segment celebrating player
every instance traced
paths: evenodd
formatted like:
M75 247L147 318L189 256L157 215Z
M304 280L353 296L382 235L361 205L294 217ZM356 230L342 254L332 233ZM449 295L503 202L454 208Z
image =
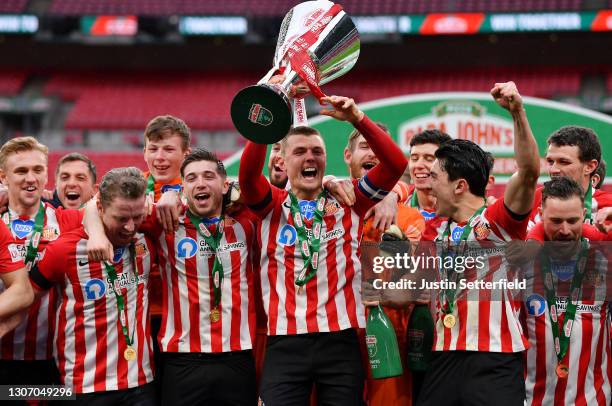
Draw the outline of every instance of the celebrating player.
M364 376L358 340L354 328L365 327L364 311L360 296L360 265L357 253L365 212L394 186L406 167L406 160L392 140L359 110L351 98L333 96L321 99L335 108L321 112L337 119L351 122L364 136L376 155L385 155L386 159L355 184L358 188L356 204L351 208L328 196L321 185L327 160L325 146L319 132L309 127L298 127L291 130L282 142L281 149L291 189L287 191L272 187L261 173L265 159L266 146L248 142L241 160L239 178L245 201L261 219L258 236L262 245L261 262L261 282L264 306L268 317L268 343L260 394L261 400L267 405L305 404L315 382L319 403L350 405L361 404Z
M96 204L104 227L104 233L115 249L113 261L103 262L88 261L87 234L83 228L64 234L56 241L48 246L43 259L29 274L38 296L57 285L60 292L55 343L56 360L62 384L72 387L77 396L76 404L114 404L155 405L155 390L150 383L153 379L152 361L152 346L148 313L148 286L151 264L156 262L156 248L137 230L145 217L145 196L146 182L138 168L117 168L108 172L102 179Z
M522 405L525 391L520 352L527 349L510 293L502 289L502 296L498 301L467 299L469 293L446 289L435 300L434 350L438 352L426 374L418 405L447 405L464 403ZM487 207L485 201L485 190L488 182L489 166L486 153L477 145L466 140L453 140L445 143L435 152L436 160L431 170L432 190L437 200L436 218L428 222L423 235L423 241L440 241L445 244L473 241L503 242L512 238L524 240L539 171L539 159L537 145L530 129L520 95L513 82L495 84L491 92L497 103L510 112L514 122L514 147L518 171L508 181L504 197ZM495 280L507 277L507 265L499 255L488 255L484 269L478 270L477 276Z
M583 189L569 177L558 177L544 184L542 191L542 202L541 215L544 232L543 239L530 233L529 237L548 242L544 248L545 256L539 257L528 265L528 280L533 281L529 296L525 297L526 333L530 343L526 359L526 389L528 405L545 405L610 404L612 398L610 382L612 377L612 356L610 348L610 333L608 303L603 297L598 297L597 291L605 287L605 274L609 268L608 259L595 245L589 246L588 241L599 240L606 236L583 222L586 209ZM581 292L580 300L568 298L575 290ZM568 246L569 241L577 243ZM561 247L555 242L563 242Z
M0 177L8 189L8 209L2 216L4 223L9 226L16 243L9 245L12 261L17 262L24 262L30 271L43 256L48 243L57 239L62 233L81 227L82 215L77 211L57 209L41 201L41 196L47 181L48 148L31 137L18 137L10 140L0 148ZM50 291L34 300L23 320L15 329L3 336L0 342L0 379L1 383L40 384L56 383L58 379L56 366L52 360L52 346L56 296L55 291Z
M82 154L74 152L63 156L58 161L55 173L55 179L56 187L48 202L56 208L61 207L68 209L79 209L95 195L97 189L96 178L96 167L92 160Z

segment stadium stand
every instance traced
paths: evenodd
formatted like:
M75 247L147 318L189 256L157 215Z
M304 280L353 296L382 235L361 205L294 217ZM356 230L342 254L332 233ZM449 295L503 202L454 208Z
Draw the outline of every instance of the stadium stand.
M0 3L0 13L20 13L25 11L28 4L28 0L2 0Z
M62 100L76 102L67 117L65 128L70 129L141 129L150 118L158 114L167 113L183 117L193 129L222 130L233 128L229 113L232 98L238 90L257 81L258 77L252 73L178 73L174 74L160 73L136 74L122 73L111 74L63 72L52 76L43 89L46 96L59 96ZM463 91L488 91L492 83L503 78L513 78L525 95L548 98L558 95L575 95L579 92L581 75L579 71L560 68L525 68L505 72L498 69L483 69L454 72L450 75L448 71L433 72L427 71L393 73L381 71L369 72L354 72L322 88L329 94L350 95L360 102L401 95L428 92Z
M279 14L279 10L287 10L300 2L295 0L234 0L227 2L191 0L176 0L172 1L158 0L54 0L49 10L51 14L61 15L104 14L168 15L208 14L273 16ZM581 9L582 0L466 0L462 1L450 0L346 0L341 2L345 9L353 14L387 14L447 12L501 12L532 11L564 11Z
M5 96L13 96L19 93L23 86L26 80L28 75L27 71L23 70L0 70L0 95Z

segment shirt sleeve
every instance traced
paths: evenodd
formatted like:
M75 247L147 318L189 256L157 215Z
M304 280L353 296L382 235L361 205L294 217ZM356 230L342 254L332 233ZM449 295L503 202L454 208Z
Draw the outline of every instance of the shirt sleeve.
M84 213L83 209L76 210L74 209L66 209L61 207L55 210L56 218L57 218L61 233L63 233L74 230L79 229L82 225L83 221Z
M407 204L410 196L410 188L408 184L402 181L398 181L396 185L394 186L393 191L394 192L398 195L398 204Z
M157 220L156 213L156 208L154 205L150 215L147 216L139 228L139 232L143 233L148 237L152 239L157 241L163 232L163 229Z
M532 227L527 236L526 240L533 240L541 242L544 242L545 238L544 228L542 222L538 222Z
M0 246L0 273L9 273L25 267L24 263L21 256L19 253L15 242L10 231L4 222L0 222Z
M30 270L30 280L33 285L40 290L47 290L62 279L66 265L66 258L70 255L66 238L64 235L58 239L47 245L43 258Z
M527 228L529 220L529 216L526 216L520 220L513 218L508 208L505 206L504 199L500 198L492 205L487 207L485 214L486 218L492 226L493 231L501 238L505 240L514 239L525 240L527 233Z

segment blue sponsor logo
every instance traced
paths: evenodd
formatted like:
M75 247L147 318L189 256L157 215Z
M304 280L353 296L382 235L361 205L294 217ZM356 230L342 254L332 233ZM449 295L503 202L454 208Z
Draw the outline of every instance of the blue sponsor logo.
M310 220L314 217L314 213L316 208L316 203L318 202L314 201L303 200L299 202L299 204L300 210L302 215L308 220Z
M95 278L87 281L85 285L85 293L86 299L91 300L95 300L99 299L104 296L106 290L106 286L104 282L100 279Z
M436 216L435 212L430 212L426 210L422 209L424 210L420 210L420 212L426 221L428 221L432 219Z
M451 238L453 242L459 242L463 233L464 227L457 226L453 229L452 233Z
M551 261L551 268L553 273L562 281L567 281L573 278L576 261L573 261L563 262L559 262Z
M526 302L528 314L534 316L540 316L545 313L546 306L546 302L545 298L540 295L536 294L532 294L527 298Z
M165 193L167 191L171 191L169 190L180 192L181 190L181 184L166 184L161 187L161 193Z
M35 224L33 220L25 220L17 219L12 222L12 229L16 236L21 239L27 237L33 230Z
M123 247L119 248L114 251L113 263L118 263L122 259L125 248Z
M278 243L284 246L294 245L297 238L297 233L295 228L292 225L286 224L280 230L278 239Z
M180 240L177 245L177 256L180 258L191 258L196 254L197 250L197 245L195 240L191 238L187 237Z

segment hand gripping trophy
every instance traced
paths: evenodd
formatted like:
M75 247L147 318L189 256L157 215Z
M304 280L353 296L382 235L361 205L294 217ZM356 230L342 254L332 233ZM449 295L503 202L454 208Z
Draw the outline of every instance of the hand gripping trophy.
M278 40L272 69L255 85L244 88L234 97L231 107L231 115L235 128L246 138L259 144L271 144L279 141L286 135L291 126L307 125L304 97L308 92L295 92L299 88L307 88L310 93L318 99L325 97L319 86L329 82L349 71L355 64L359 55L360 46L359 35L353 22L340 5L325 0L305 1L292 8L284 18ZM282 83L269 83L271 78L279 74L284 75L285 79Z

